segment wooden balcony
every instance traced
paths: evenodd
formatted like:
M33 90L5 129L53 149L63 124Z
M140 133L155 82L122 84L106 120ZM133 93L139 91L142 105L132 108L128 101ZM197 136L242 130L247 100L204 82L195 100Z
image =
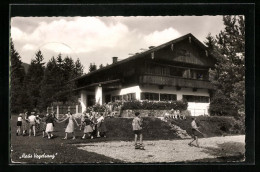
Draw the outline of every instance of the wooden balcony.
M168 76L150 75L146 74L141 76L140 76L139 80L140 84L152 84L157 85L174 86L190 88L207 89L214 89L214 87L209 81L192 79L188 78L184 78Z

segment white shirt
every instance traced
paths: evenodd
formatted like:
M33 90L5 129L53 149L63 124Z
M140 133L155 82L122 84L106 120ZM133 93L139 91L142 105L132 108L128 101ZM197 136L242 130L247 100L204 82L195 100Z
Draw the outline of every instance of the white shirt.
M195 129L197 129L198 128L195 121L193 120L191 123L191 127Z
M97 121L99 124L103 119L104 121L104 117L102 116L98 118Z
M18 121L22 121L22 117L18 117Z
M36 120L36 116L34 115L30 115L28 119L29 119L30 122L35 122Z

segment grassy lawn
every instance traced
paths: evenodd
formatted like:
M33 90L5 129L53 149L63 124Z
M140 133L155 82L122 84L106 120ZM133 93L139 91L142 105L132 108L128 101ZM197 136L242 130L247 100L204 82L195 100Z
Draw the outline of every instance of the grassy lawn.
M76 134L76 140L70 140L71 136L70 135L68 140L62 140L65 134L64 131L65 123L55 123L54 139L42 138L42 132L38 132L36 137L22 136L16 136L16 123L17 115L12 115L11 124L11 158L12 162L40 163L83 163L112 162L117 163L122 161L117 159L113 159L105 156L90 152L80 150L72 144L86 143L97 142L120 141L133 141L133 135L131 123L133 119L120 118L116 118L106 119L107 133L107 138L99 138L82 140L83 131L79 131L79 127L76 127L75 136ZM177 137L170 128L167 124L155 118L146 118L144 121L145 128L143 130L145 136L145 140L173 139L177 139ZM43 154L48 155L55 155L55 159L49 158L44 158L40 159L34 158L34 154L41 155ZM33 156L33 158L24 158L22 154L29 156Z
M108 130L107 134L107 138L99 138L82 140L83 131L79 131L79 127L76 127L75 136L76 134L76 140L70 140L73 136L69 136L69 140L63 140L61 139L65 136L64 130L65 124L63 123L59 124L55 122L55 130L53 139L42 138L42 132L38 132L36 137L22 136L16 136L16 123L17 115L12 115L11 124L11 162L38 163L111 163L109 162L118 163L123 162L120 160L111 158L106 156L91 152L79 150L74 144L85 143L120 141L133 141L133 135L131 123L133 119L121 118L112 118L106 119L106 125ZM143 130L144 140L170 140L179 139L169 125L156 118L144 118L144 128ZM205 118L199 118L198 121L201 125L202 130L209 136L220 136L224 133L220 129L231 119ZM177 120L171 121L175 124L186 130L189 133L191 119L183 120L184 121ZM36 155L48 155L49 157L39 159ZM26 154L28 158L25 157Z
M15 120L11 120L11 158L12 162L40 163L82 163L113 162L120 162L122 161L107 157L98 154L80 150L76 148L77 147L71 144L78 143L90 142L101 141L105 141L110 139L103 138L91 140L81 140L82 133L77 126L76 133L76 140L61 140L64 136L64 123L60 124L55 123L55 130L53 139L42 138L42 133L38 132L36 137L22 136L16 136L16 120L17 116L11 116ZM55 159L49 158L45 158L39 159L34 157L34 154L41 155L43 154L48 155L55 155ZM20 158L24 153L28 156L32 155L33 158Z

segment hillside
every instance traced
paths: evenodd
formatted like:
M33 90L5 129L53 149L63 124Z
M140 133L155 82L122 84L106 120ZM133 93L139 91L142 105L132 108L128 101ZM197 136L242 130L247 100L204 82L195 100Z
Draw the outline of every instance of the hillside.
M148 117L144 119L144 127L143 131L144 139L152 140L167 139L179 139L174 130L172 130L170 126L170 122L178 126L187 131L188 134L191 134L191 130L190 125L191 121L191 117L189 117L185 120L172 120L168 123L161 120L157 118ZM197 117L197 122L200 127L200 130L204 133L209 137L227 135L244 134L243 128L242 124L237 121L232 117ZM131 123L133 118L107 118L106 121L106 126L108 130L107 136L116 139L122 139L124 140L133 139L133 133ZM203 137L202 135L198 137Z

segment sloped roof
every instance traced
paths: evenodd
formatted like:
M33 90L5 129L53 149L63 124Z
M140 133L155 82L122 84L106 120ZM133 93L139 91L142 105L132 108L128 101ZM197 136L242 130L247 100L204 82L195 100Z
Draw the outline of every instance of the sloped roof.
M165 43L156 47L150 49L141 53L137 54L134 55L122 60L112 64L104 67L100 69L90 72L84 75L73 79L72 81L84 78L94 74L111 68L125 63L136 59L144 56L151 53L159 50L163 48L172 44L177 43L190 37L191 37L192 41L194 41L199 47L203 49L208 50L208 47L207 47L194 36L190 33L187 34L178 38ZM210 52L209 53L210 55L214 57L214 54Z

